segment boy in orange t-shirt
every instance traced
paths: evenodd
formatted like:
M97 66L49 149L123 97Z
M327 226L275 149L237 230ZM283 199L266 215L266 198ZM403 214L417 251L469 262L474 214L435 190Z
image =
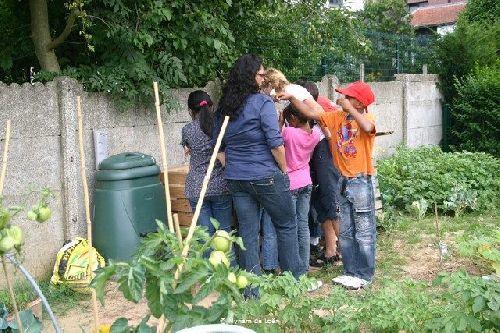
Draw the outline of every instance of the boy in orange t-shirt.
M369 85L363 82L354 82L345 88L336 90L346 97L336 101L344 110L333 112L319 112L306 108L301 108L301 104L296 102L294 97L287 94L278 94L278 98L287 99L299 109L306 117L316 120L323 126L328 128L331 133L330 146L334 159L334 164L341 173L339 197L341 226L340 227L340 241L344 271L344 275L334 278L333 282L344 286L350 289L359 289L370 283L373 278L375 267L375 246L376 232L374 198L373 186L371 177L376 173L372 161L372 155L376 130L374 117L367 111L367 107L375 101L375 97Z

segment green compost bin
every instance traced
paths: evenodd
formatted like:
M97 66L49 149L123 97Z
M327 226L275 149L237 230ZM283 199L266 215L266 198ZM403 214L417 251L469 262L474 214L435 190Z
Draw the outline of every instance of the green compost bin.
M124 261L128 261L135 252L142 236L145 237L148 233L156 231L157 227L155 220L166 221L166 204L164 188L160 181L160 169L153 157L137 152L127 152L111 156L99 163L99 169L96 173L96 178L94 198L92 230L93 244L100 253L106 260L110 259Z

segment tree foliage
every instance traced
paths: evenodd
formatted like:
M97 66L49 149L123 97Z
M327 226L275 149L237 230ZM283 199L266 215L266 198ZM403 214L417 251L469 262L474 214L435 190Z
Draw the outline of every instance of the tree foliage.
M469 23L473 23L475 22L483 24L493 24L497 22L500 15L500 2L495 0L468 0L466 9L461 16L461 20Z
M138 0L54 0L48 2L51 39L55 39L56 33L64 30L73 5L78 1L82 18L64 43L58 46L56 53L62 72L57 74L43 71L37 75L39 80L50 80L56 75L67 75L78 79L87 90L103 92L118 97L128 105L138 102L150 102L152 97L151 81L158 81L163 92L170 87L186 87L201 86L218 77L223 78L238 55L250 52L258 54L264 58L266 65L280 68L292 80L304 77L318 79L327 73L337 74L344 82L359 79L359 64L363 62L377 66L384 61L389 69L386 74L391 78L397 66L408 68L402 59L411 59L416 53L416 47L403 0L383 0L367 5L365 11L357 13L337 8L327 8L323 0L288 1L284 0L205 0L186 1L182 0ZM0 7L0 26L24 27L19 35L11 28L6 39L13 47L0 48L0 74L6 82L24 82L23 75L13 73L20 67L37 67L33 47L29 39L29 8L26 4L16 7L17 0L6 0ZM370 79L376 79L381 74L375 74ZM384 41L385 36L392 36L388 41ZM415 60L408 63L414 67Z
M239 53L251 52L262 55L267 65L281 69L289 79L294 80L302 76L321 76L322 66L325 60L334 55L337 59L342 59L348 55L358 55L365 50L367 42L359 27L358 21L352 19L350 12L344 9L325 8L324 1L314 0L308 0L295 3L284 2L257 12L234 24L235 38L240 42L237 46Z
M452 107L452 117L454 125L452 130L453 140L456 150L480 151L489 153L496 157L500 157L500 143L498 139L500 136L500 60L497 60L495 64L491 66L477 67L472 74L467 75L465 78L456 82L457 95L454 99Z
M494 17L490 15L491 9L498 7L498 4L489 3L485 0L473 0L467 4L457 23L456 29L451 33L444 36L437 44L437 62L433 69L436 73L440 74L442 87L442 91L447 101L451 103L456 94L455 84L456 80L460 80L473 71L476 66L493 65L498 57L500 26L500 21L497 15ZM492 21L479 19L479 18L489 18L495 19Z

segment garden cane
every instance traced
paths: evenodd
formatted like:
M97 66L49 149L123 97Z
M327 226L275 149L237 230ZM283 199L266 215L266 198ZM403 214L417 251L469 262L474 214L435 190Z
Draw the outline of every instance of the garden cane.
M2 164L2 168L0 176L0 197L3 193L4 181L6 173L8 154L8 150L10 139L11 128L11 124L10 119L6 121L5 140L3 154ZM13 290L12 284L9 277L7 270L6 261L5 255L2 255L2 265L6 280L9 293L12 303L14 310L16 321L20 332L24 332L18 309L17 304Z
M89 284L92 277L92 270L94 259L96 255L92 242L92 227L90 217L90 209L88 187L86 176L85 167L85 159L83 143L83 122L81 108L81 97L77 95L78 128L79 132L80 160L80 166L81 176L84 193L84 201L86 217L87 227L87 236L90 250L89 251L89 263L87 269L87 277L89 280ZM98 316L97 303L96 292L93 288L91 289L92 295L92 299L95 331L99 333L99 320Z
M170 232L174 233L174 227L172 217L170 194L168 175L166 151L165 147L163 125L161 117L161 113L159 96L158 83L155 81L153 85L155 97L155 103L157 118L159 134L160 138L160 142L162 161L162 167L165 173L164 182L164 186L166 201L167 213L167 217L169 229Z

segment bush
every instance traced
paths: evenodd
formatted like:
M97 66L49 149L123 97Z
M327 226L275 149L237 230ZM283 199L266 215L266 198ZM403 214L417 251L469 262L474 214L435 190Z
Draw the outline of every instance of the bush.
M456 145L452 146L455 150L482 151L500 157L500 143L498 140L500 133L500 60L498 60L494 66L477 67L474 73L461 80L457 80L455 85L457 92L457 97L453 99L451 116L454 125L452 129L453 141Z
M416 206L421 207L422 205L411 205L415 202L427 201L430 209L435 202L441 211L459 213L467 209L486 210L500 208L500 180L497 176L500 172L500 164L498 159L485 153L472 153L466 152L444 153L439 147L429 146L412 150L401 146L392 157L379 161L378 166L378 174L380 189L384 203L397 209L411 211Z

